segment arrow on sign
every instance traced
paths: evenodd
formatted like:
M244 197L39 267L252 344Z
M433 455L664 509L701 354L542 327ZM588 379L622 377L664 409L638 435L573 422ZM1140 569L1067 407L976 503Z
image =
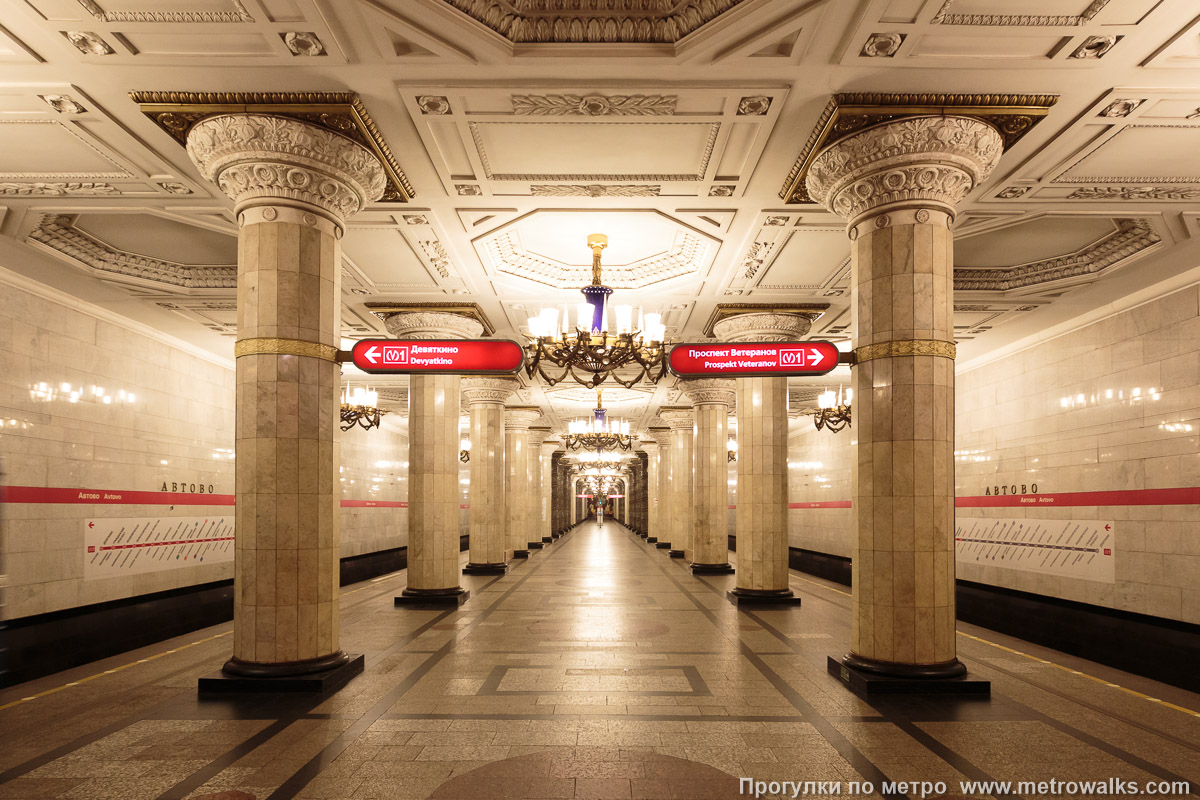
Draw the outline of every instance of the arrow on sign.
M815 367L820 365L824 359L824 356L820 350L816 348L809 349L810 359L809 367Z
M1105 526L1105 530L1108 531L1112 530L1111 529L1111 525L1106 524Z
M94 522L90 521L89 520L88 527L90 528L94 528Z
M372 364L378 363L378 352L376 346L372 346L363 353L363 357L367 359Z

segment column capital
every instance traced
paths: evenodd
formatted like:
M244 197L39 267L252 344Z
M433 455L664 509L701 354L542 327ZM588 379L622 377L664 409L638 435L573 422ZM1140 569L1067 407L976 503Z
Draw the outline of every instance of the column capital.
M735 401L735 381L731 379L707 378L681 381L680 386L685 394L695 405L710 404L717 404L732 407Z
M918 209L917 222L930 221L930 209L944 212L946 221L953 218L956 205L974 188L988 177L1003 154L1004 140L995 127L978 119L962 116L915 116L876 125L838 141L822 150L814 159L805 182L811 196L835 214L848 219L851 230L866 217L880 217L885 211Z
M649 435L653 438L656 447L669 447L670 443L670 428L663 426L655 426L649 428Z
M413 339L466 339L477 338L482 335L484 327L482 323L469 317L454 313L431 311L414 311L387 315L384 320L387 331L398 338Z
M643 439L638 441L638 445L640 445L641 449L649 454L653 454L657 452L659 445L657 441Z
M720 341L729 342L754 341L791 341L798 340L810 331L812 324L812 316L801 314L770 312L752 312L728 317L715 323L713 327L714 334Z
M661 407L659 411L659 416L670 428L673 431L692 428L694 423L693 418L693 409L688 407Z
M290 207L309 214L317 213L336 223L339 230L345 219L381 197L386 184L386 174L379 160L366 147L324 128L294 119L258 113L240 113L211 116L195 124L187 136L187 154L206 178L216 183L233 201L241 223L278 220L279 209L248 214L250 208L265 206Z
M469 404L486 403L503 404L520 386L520 382L512 378L473 376L462 378L461 385L462 398Z
M542 443L542 455L547 456L552 455L561 445L560 441L556 439L545 439Z
M527 430L541 418L541 409L536 406L510 406L505 409L505 430Z

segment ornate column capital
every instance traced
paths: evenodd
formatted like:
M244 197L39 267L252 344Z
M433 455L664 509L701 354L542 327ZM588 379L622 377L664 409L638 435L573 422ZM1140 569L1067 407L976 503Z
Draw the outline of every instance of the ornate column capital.
M382 196L386 182L385 171L377 158L366 147L326 129L293 119L256 113L214 115L195 124L187 136L187 153L205 177L217 184L234 202L241 224L279 219L280 207L295 209L303 222L315 212L332 221L339 231L346 218Z
M484 325L478 321L462 315L444 312L421 311L419 312L403 312L385 316L384 323L389 333L399 338L412 339L469 339L481 337Z
M729 317L716 322L713 327L713 333L721 341L731 342L754 341L791 341L798 340L809 332L813 323L810 316L798 314L762 312L753 312Z
M681 381L680 385L684 393L695 405L710 404L720 404L728 408L733 406L735 402L735 382L731 379L707 378Z
M509 378L497 377L469 376L463 378L461 382L463 400L468 404L483 403L490 403L503 404L520 386L519 381Z
M649 428L649 434L654 440L655 446L659 448L665 448L669 447L671 439L670 431L670 427L656 427Z
M541 418L541 411L539 407L533 406L512 406L505 409L505 430L513 430L526 431Z
M918 116L882 123L840 140L821 151L813 161L805 182L810 195L836 214L849 220L850 230L868 216L886 220L884 211L916 210L917 222L929 222L931 209L944 213L946 222L953 218L956 205L975 187L987 178L1000 160L1004 146L1002 135L991 125L974 118L958 116Z
M692 428L694 424L693 417L693 409L685 407L662 407L659 411L659 416L670 428L673 431Z
M651 455L657 453L660 444L656 441L642 439L644 440L639 440L637 444L641 447L642 450Z

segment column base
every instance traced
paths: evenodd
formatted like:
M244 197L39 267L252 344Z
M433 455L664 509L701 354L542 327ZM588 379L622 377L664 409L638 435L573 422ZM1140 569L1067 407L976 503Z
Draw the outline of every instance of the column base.
M958 661L932 665L912 665L877 661L849 654L840 660L830 656L827 660L827 671L839 680L854 694L865 699L886 694L967 695L990 697L990 681L968 677L965 666Z
M247 693L318 693L336 691L365 670L365 659L363 654L349 654L340 651L320 659L282 664L259 664L231 659L217 672L198 679L198 694Z
M462 569L462 573L466 575L502 575L507 573L508 569L508 564L501 562L496 563L469 563Z
M539 550L544 549L544 543L540 541L531 541L527 543L527 548L530 550Z
M555 539L551 536L545 536L543 537L542 538L542 542L545 543L552 543Z
M560 538L562 534L558 533L556 533L551 535L550 539L552 540L556 540ZM545 540L545 537L543 537L543 540Z
M744 589L739 587L727 592L726 597L728 601L737 606L756 606L760 607L801 605L801 597L794 595L791 589L770 590Z
M519 558L526 559L530 557L530 551L527 549L519 549L513 551L513 558Z
M670 542L658 540L654 546L658 549L665 549L669 550L673 548Z
M658 541L657 537L649 536L648 535L645 539L646 542L650 544L654 544Z
M394 605L420 609L429 608L443 608L460 606L469 599L470 592L459 586L447 589L436 589L430 590L405 588L400 595L394 598Z
M691 563L691 570L693 575L721 575L734 574L735 570L729 563L717 564L709 564Z
M647 539L648 538L648 534L646 532L642 531L643 532L637 532L638 536L643 539Z
M684 558L685 554L684 550L676 549L670 549L668 554L670 558L674 559L679 558Z

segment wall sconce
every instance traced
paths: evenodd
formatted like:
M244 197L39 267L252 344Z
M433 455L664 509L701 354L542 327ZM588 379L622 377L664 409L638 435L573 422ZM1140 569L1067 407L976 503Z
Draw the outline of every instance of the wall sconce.
M727 462L736 462L738 446L736 439L730 438L727 442Z
M470 459L470 452L471 444L469 438L464 437L460 439L460 449L459 458L461 462L468 463Z

